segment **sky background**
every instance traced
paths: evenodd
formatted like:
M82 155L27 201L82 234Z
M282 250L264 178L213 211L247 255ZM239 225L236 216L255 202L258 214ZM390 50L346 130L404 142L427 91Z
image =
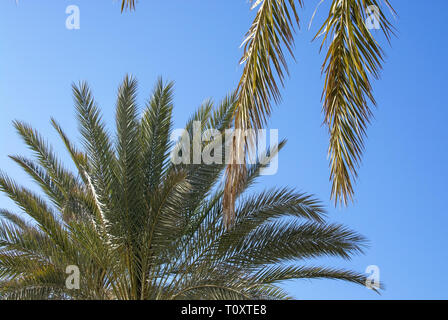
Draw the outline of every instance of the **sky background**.
M320 43L311 41L328 9L328 0L321 7L309 31L308 25L318 0L306 0L304 9L300 11L303 27L296 34L295 62L290 59L290 75L282 91L283 101L275 107L269 126L279 129L279 136L289 140L279 157L279 172L274 176L264 177L258 187L288 186L317 195L327 206L331 220L343 223L367 237L371 244L365 255L355 257L350 261L323 259L309 262L350 268L363 273L368 265L377 265L386 288L380 297L365 287L329 280L287 282L284 286L296 299L447 299L448 215L446 208L447 190L447 157L446 58L446 15L448 4L447 0L391 0L399 15L395 21L398 33L391 46L384 45L387 56L381 80L373 85L378 104L372 124L369 128L365 152L356 187L355 203L346 208L335 208L330 199L329 167L327 158L328 134L323 126L320 100L323 81L320 72L324 56L318 52ZM175 82L175 128L181 128L198 105L207 98L221 99L236 86L242 70L238 62L242 52L239 47L254 15L247 0L140 0L136 12L121 14L119 1L105 0L20 0L17 6L14 0L0 0L0 168L25 185L31 182L7 156L11 154L29 154L10 123L15 119L29 122L52 142L58 151L62 148L49 122L50 117L55 117L72 138L78 138L71 93L71 82L88 81L109 125L113 129L115 99L118 85L126 73L132 73L139 81L139 100L142 106L148 98L158 75ZM80 7L81 21L80 30L68 30L65 26L67 5L76 5ZM14 209L12 202L0 194L0 207ZM380 42L385 43L380 33L376 33Z

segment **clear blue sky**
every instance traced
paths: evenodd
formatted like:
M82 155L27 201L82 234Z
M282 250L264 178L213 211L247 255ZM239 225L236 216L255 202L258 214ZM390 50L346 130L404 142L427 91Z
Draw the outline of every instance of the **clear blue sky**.
M363 287L328 280L288 282L285 286L297 299L448 299L446 269L448 262L447 213L447 155L446 60L446 15L448 4L446 0L391 0L399 15L396 24L399 32L391 47L386 47L387 59L381 80L374 85L378 105L373 122L368 132L367 148L356 188L356 202L347 209L334 208L329 198L330 190L327 150L328 139L326 129L321 126L322 119L320 98L322 85L320 70L323 56L318 54L319 44L310 42L327 7L323 5L309 32L307 27L317 1L305 0L306 8L300 12L303 29L296 34L296 63L290 62L290 77L282 91L284 100L274 111L270 126L279 129L280 136L288 138L289 142L281 154L278 175L262 179L265 186L286 185L315 194L326 203L332 220L341 222L365 235L372 243L366 255L356 257L350 262L323 259L322 263L350 267L362 273L368 265L378 265L387 288L381 297ZM72 137L77 137L70 86L73 81L88 80L109 124L113 125L114 101L118 84L127 72L134 74L140 82L140 99L142 103L147 99L155 81L159 75L176 82L175 127L181 127L194 109L207 97L219 99L234 88L241 72L238 62L242 52L239 45L253 17L247 0L140 0L137 12L120 15L119 1L105 0L20 0L17 7L14 0L1 0L0 8L0 167L22 183L29 184L29 179L8 159L6 155L27 152L10 124L14 118L31 123L59 146L49 123L51 115L59 120ZM73 3L81 9L81 30L67 30L65 8ZM13 208L13 204L1 194L0 207Z

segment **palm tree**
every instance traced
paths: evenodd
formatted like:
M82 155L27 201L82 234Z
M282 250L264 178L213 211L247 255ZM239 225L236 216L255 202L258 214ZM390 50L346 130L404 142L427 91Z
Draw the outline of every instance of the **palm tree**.
M394 34L392 25L381 9L380 4L385 4L394 15L395 13L388 0L332 0L328 15L314 38L322 37L321 51L328 41L328 49L321 69L325 77L325 83L322 96L323 104L324 122L328 129L330 137L329 147L330 167L330 178L332 182L331 195L336 204L340 203L346 205L353 199L354 191L353 185L362 156L367 126L373 116L368 103L376 104L372 91L371 78L378 79L383 60L383 51L366 23L367 19L375 18L382 32L388 40ZM251 0L253 9L259 9L243 43L244 51L241 61L244 67L238 86L238 97L234 113L234 126L243 130L250 128L259 129L265 125L272 109L272 99L277 104L281 99L279 82L283 85L284 75L289 73L282 47L286 48L293 57L294 33L295 26L299 27L299 17L297 8L303 6L304 0ZM228 164L224 200L224 209L229 225L235 215L234 208L237 191L236 187L246 174L245 167L237 164ZM252 142L236 137L241 145L235 144L235 148L253 149ZM135 0L122 0L122 11L126 8L135 9Z
M173 99L173 84L159 80L140 118L136 101L137 82L127 75L119 89L116 107L116 134L114 139L109 135L88 85L84 83L72 87L83 148L76 147L53 118L51 123L62 140L73 162L74 173L66 168L50 146L38 132L25 123L15 121L14 126L34 155L34 159L21 156L10 156L41 187L41 195L17 184L4 172L0 172L0 190L16 203L22 214L0 209L0 297L8 299L283 299L289 296L277 285L287 279L338 279L364 285L366 278L361 274L347 270L325 267L300 265L300 261L310 258L329 256L347 259L363 251L365 238L341 225L326 223L324 210L319 202L311 196L286 188L274 188L259 192L247 192L258 177L265 162L247 165L247 174L239 191L237 203L237 217L231 230L222 225L224 164L174 164L170 159L171 150L176 150L177 145L171 143ZM199 121L201 133L208 128L216 128L221 132L230 125L237 98L236 94L227 96L216 108L210 100L201 106L186 125L186 132L191 134L194 121ZM80 273L79 289L66 287L67 266L76 266ZM219 140L203 143L209 146Z

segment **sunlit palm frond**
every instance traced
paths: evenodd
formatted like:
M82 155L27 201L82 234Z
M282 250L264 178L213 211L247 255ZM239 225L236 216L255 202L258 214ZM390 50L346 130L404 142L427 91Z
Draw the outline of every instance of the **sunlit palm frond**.
M299 25L299 21L295 0L262 0L256 16L244 40L244 53L240 64L245 64L239 85L239 93L235 115L235 123L237 128L262 128L271 112L271 99L277 102L281 99L277 82L277 78L283 83L284 75L289 71L283 51L284 45L292 56L294 24ZM298 1L298 5L302 7L302 1Z
M249 30L243 43L244 47L244 53L240 63L245 65L238 87L238 96L234 116L235 129L261 129L271 112L271 100L279 102L280 94L277 82L283 83L283 78L288 69L283 51L283 45L292 54L294 24L300 24L295 0L265 0L261 1L253 1L252 10L259 6L257 14ZM245 166L233 162L227 166L226 177L226 187L224 197L225 216L226 225L230 226L235 217L234 208L239 185L246 174ZM251 148L253 141L245 140L237 136L232 153L232 158L236 159L238 152ZM298 5L302 7L302 1L298 0Z
M372 116L368 103L375 104L371 82L371 78L377 79L382 66L383 50L375 39L373 32L368 26L367 19L377 19L378 27L388 40L393 33L392 27L380 7L380 2L384 2L390 8L388 0L379 1L375 0L334 0L327 18L318 33L323 37L321 49L328 40L330 44L322 69L325 76L325 84L323 93L324 103L323 108L325 116L325 124L329 127L330 139L329 154L330 158L332 189L331 193L335 201L347 204L353 197L354 190L353 183L357 176L357 171L364 147L364 140L367 126ZM367 16L369 7L373 16ZM374 9L378 11L378 16L374 16Z
M155 189L161 183L161 179L165 173L169 164L169 152L172 146L172 142L170 140L170 136L172 129L173 89L174 83L172 82L165 84L161 77L157 83L142 119L141 124L141 139L144 146L143 160L147 169L145 176L145 182L148 192Z
M370 79L378 78L382 63L383 55L382 49L374 37L366 21L373 18L378 19L379 27L389 41L394 29L381 9L380 3L384 3L394 13L392 8L387 0L333 0L329 14L318 34L323 36L323 45L327 40L330 44L322 70L325 75L324 102L325 124L329 127L330 139L329 154L330 158L332 189L331 195L336 203L341 202L347 204L354 194L353 184L357 177L357 169L363 152L365 132L371 117L368 101L375 104ZM244 42L244 53L241 61L245 65L238 87L238 98L235 111L235 128L262 128L271 112L271 102L277 103L281 97L278 83L283 84L284 75L289 73L282 47L286 48L292 55L294 25L299 23L296 6L302 6L302 1L270 0L253 1L253 8L258 8L257 14ZM234 207L236 199L236 193L242 180L246 174L244 165L232 163L227 166L226 177L226 187L224 197L225 216L229 226L234 218ZM236 141L232 155L236 160L241 150L246 153L251 149L251 142L240 137Z

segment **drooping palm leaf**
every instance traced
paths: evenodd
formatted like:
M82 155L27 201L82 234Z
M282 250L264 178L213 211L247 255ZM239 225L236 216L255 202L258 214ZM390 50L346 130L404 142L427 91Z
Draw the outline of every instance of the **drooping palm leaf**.
M279 103L280 95L276 77L283 83L284 74L288 72L286 61L283 51L283 45L292 54L294 24L300 25L295 0L264 0L262 1L254 1L253 9L260 5L255 19L244 40L244 53L240 63L245 65L238 87L238 99L236 104L234 126L238 130L258 129L262 128L271 112L271 99ZM232 150L232 163L228 164L226 175L226 184L224 196L224 210L226 225L230 226L235 216L234 208L239 185L246 174L245 166L234 161L253 146L253 142L236 135L234 146ZM298 0L298 5L302 6L302 1Z
M374 97L370 79L379 77L379 71L382 67L383 53L382 49L374 37L366 22L367 19L378 19L379 26L388 40L393 33L392 26L380 9L380 1L374 0L333 0L328 17L318 32L323 36L321 49L328 40L330 44L322 69L325 76L325 84L323 94L324 102L323 107L325 118L325 123L328 127L330 135L330 143L329 150L332 186L332 195L336 203L339 201L346 204L354 195L353 182L357 177L357 171L364 147L364 139L367 127L372 115L368 103L376 104ZM372 7L378 8L379 17L369 17L366 9ZM382 0L390 7L388 0Z
M379 11L379 25L388 40L392 32L392 27L380 7L380 1L372 0L333 0L329 14L318 34L323 33L324 39L330 42L323 69L325 74L324 103L325 124L329 127L330 139L329 153L330 157L332 189L331 195L334 200L347 204L354 194L353 184L357 176L357 169L362 155L365 130L371 116L368 101L375 103L370 82L371 77L378 78L383 56L381 48L366 25L368 7L375 6ZM302 0L253 0L253 8L260 7L244 42L244 53L241 62L245 64L239 84L238 101L235 111L235 127L243 129L253 128L258 129L265 125L272 108L272 102L276 103L281 99L278 82L283 83L284 76L288 70L282 46L292 54L294 24L299 24L296 6L302 6ZM234 218L235 193L245 174L245 166L232 163L227 166L226 190L224 195L225 214L228 221ZM233 153L235 160L241 151L248 152L252 147L253 142L237 137ZM386 5L394 12L387 0L382 0Z

